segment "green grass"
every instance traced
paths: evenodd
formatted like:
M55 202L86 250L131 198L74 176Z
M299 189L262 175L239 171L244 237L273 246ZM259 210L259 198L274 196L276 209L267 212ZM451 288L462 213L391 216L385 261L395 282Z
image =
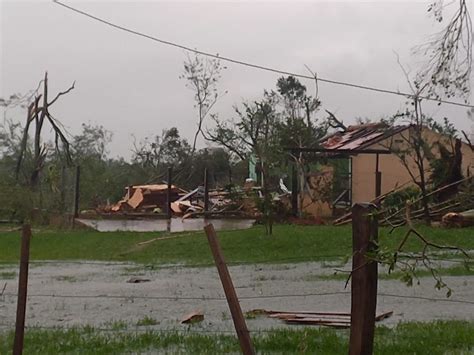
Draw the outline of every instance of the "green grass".
M159 324L161 322L159 322L155 319L151 317L147 316L145 316L145 317L137 321L136 325L139 326L151 326Z
M126 322L122 320L117 320L109 322L105 325L108 327L112 330L115 331L123 330L127 329L128 325L127 322Z
M144 352L154 353L205 354L216 354L239 353L239 347L235 335L220 335L208 333L162 332L102 332L90 327L65 330L28 329L25 336L25 354L118 354ZM466 354L474 352L474 323L459 321L439 321L430 323L402 323L394 328L378 327L375 334L374 353L383 355L412 354L428 354L432 355L451 354ZM258 333L253 333L253 343L258 353L299 354L348 354L348 330L337 330L325 328L296 328ZM5 354L11 351L13 339L13 331L0 333L0 353Z
M56 281L65 282L71 282L71 283L79 281L77 277L68 275L62 275L60 276L56 276L52 278Z
M5 272L0 272L0 280L8 280L15 279L17 274L15 271L3 271Z
M137 243L158 237L161 233L115 232L102 233L94 231L56 231L47 230L35 232L31 242L31 260L68 260L73 259L115 261L130 261L155 264L175 263L190 264L213 264L207 240L202 232L189 233L179 238L156 241L139 247ZM247 230L217 232L227 261L232 263L272 261L289 262L331 260L351 255L351 226L336 227L332 226L309 226L275 225L273 236L265 236L263 227L257 226ZM433 242L459 246L469 250L474 250L474 228L452 229L431 228L420 226L419 230ZM0 232L0 262L18 262L20 243L19 232ZM394 248L402 237L404 232L403 228L398 229L390 236L387 228L380 228L380 244ZM405 251L420 251L421 243L414 237L410 237L406 245Z

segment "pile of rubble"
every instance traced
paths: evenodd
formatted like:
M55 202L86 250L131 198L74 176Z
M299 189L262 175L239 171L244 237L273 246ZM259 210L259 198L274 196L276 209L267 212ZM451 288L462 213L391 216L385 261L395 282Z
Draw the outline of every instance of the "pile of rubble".
M140 212L162 212L166 206L168 185L166 184L153 184L149 185L138 185L126 187L126 193L124 197L114 205L105 207L105 212L122 212L126 213L135 211ZM171 200L177 199L182 191L172 184L171 189Z
M208 191L207 205L205 201L205 190L202 185L191 191L186 191L172 184L169 192L167 184L136 185L126 187L126 192L123 198L113 205L106 206L97 211L100 215L115 216L149 216L167 213L168 193L170 202L171 215L185 218L202 216L217 217L233 217L258 218L260 214L258 207L258 201L264 198L260 187L256 185L255 181L248 179L242 188L237 186L230 189L213 189ZM276 193L272 198L276 204L284 205L282 209L289 209L290 203L289 192L284 185L283 193Z
M219 189L209 190L207 211L205 213L205 196L204 187L200 186L191 191L184 190L172 184L170 191L171 211L174 216L181 216L185 218L206 214L215 215L228 215L249 216L254 217L257 209L251 198L247 196L244 190L240 189L230 192L223 189ZM144 215L161 214L167 212L168 190L168 184L152 184L150 185L138 185L126 187L126 192L124 197L115 204L104 207L98 212L103 214L122 215Z

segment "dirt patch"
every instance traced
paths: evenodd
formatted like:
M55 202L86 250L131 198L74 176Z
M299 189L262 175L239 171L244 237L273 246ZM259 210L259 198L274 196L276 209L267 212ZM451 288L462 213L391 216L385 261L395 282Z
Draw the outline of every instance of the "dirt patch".
M113 328L118 324L133 329L144 326L154 329L164 329L190 326L179 324L183 316L194 311L202 311L205 317L203 321L190 327L217 330L232 330L232 321L215 267L200 268L166 267L151 269L135 264L90 262L82 264L49 262L31 267L28 292L27 325L56 326L69 327L79 325ZM344 280L313 280L313 275L326 275L334 272L331 268L320 263L298 263L300 264L255 265L233 266L230 270L244 312L260 308L285 311L301 311L350 312L350 289L344 289ZM445 296L446 291L439 291L434 288L434 281L430 278L422 278L420 286L408 287L396 280L380 280L379 285L378 313L393 310L395 315L380 324L392 325L402 321L427 321L441 319L457 319L474 320L474 304L452 302L458 300L474 300L474 277L468 276L443 278L455 292L449 300ZM4 294L0 298L0 313L2 317L2 325L12 327L15 320L17 283L16 279L0 280L0 287L7 283ZM258 329L289 326L277 320L264 317L253 317L247 321L250 329ZM126 283L133 277L147 278L150 282L140 283ZM16 265L1 271L14 272ZM431 301L426 298L437 298L441 301ZM156 322L145 322L144 319L152 319Z

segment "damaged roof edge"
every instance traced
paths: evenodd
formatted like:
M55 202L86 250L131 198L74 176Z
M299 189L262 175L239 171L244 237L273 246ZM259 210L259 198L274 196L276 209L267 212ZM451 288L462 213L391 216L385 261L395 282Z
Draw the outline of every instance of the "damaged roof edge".
M371 146L383 140L401 132L411 127L411 125L393 126L389 126L378 124L373 124L369 125L354 126L350 126L350 130L343 132L337 132L328 136L322 140L321 145L328 150L360 150Z

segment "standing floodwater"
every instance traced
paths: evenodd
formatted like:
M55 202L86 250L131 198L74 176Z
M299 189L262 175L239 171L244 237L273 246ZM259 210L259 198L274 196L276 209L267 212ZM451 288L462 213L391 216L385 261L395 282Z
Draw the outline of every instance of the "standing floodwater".
M176 232L189 231L195 231L202 230L207 223L213 223L215 230L232 230L247 229L251 227L255 221L251 219L211 219L197 218L189 219L173 218L170 220L164 219L142 220L106 220L77 219L79 222L100 232L125 231L143 232L162 231Z

